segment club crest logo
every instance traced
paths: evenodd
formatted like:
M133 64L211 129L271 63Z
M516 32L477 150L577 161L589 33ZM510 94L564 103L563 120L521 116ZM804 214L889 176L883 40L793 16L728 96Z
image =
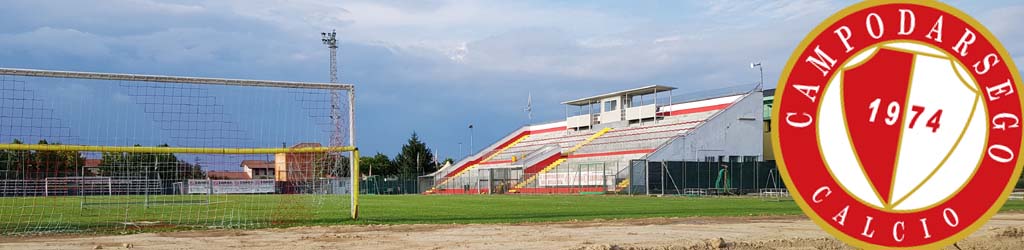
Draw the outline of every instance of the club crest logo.
M796 201L807 215L829 233L849 244L865 248L938 248L962 239L981 226L1003 205L1020 175L1022 146L1022 97L1019 73L1010 56L991 33L971 17L945 4L929 1L867 1L847 8L834 15L811 32L796 49L784 70L777 88L772 118L774 152L782 174Z

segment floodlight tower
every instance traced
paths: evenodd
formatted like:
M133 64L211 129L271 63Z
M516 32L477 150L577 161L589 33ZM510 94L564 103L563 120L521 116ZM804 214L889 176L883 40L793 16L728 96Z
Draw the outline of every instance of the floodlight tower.
M331 117L333 125L330 141L330 146L335 147L342 146L342 123L341 119L340 94L337 90L331 90ZM322 43L328 47L330 51L330 83L338 83L337 70L337 46L336 31L333 29L331 33L322 32Z
M340 93L336 90L331 90L331 107L330 114L333 126L330 138L329 147L336 147L343 146L342 135L342 123L340 102L341 100ZM337 46L336 31L332 30L330 33L322 32L322 43L328 47L330 51L330 83L338 83L337 70ZM340 163L341 156L340 151L337 155L339 160L336 160L334 168L337 172L341 167ZM354 164L355 159L353 158L348 172L352 172L351 168Z

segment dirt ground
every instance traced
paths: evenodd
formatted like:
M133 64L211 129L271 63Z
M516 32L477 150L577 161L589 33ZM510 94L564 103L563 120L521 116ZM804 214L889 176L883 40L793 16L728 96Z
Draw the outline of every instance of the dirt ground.
M0 249L222 249L229 248L289 250L302 249L575 249L580 250L633 249L851 249L829 236L805 217L778 217L677 218L545 223L470 225L394 225L303 227L282 229L198 231L107 236L80 235L0 237ZM957 244L960 249L1024 249L1024 213L998 214L987 225L971 236Z

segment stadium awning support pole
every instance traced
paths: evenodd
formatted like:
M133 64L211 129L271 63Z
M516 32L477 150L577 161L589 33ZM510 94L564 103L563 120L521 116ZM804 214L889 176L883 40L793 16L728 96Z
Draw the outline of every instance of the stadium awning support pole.
M650 165L649 167L650 161L645 160L644 166L644 170L645 186L645 195L650 195L650 172L649 174Z
M661 190L661 195L664 196L665 194L666 183L665 182L665 172L667 171L667 167L664 160L662 162L661 160L661 165L662 169L661 174L661 179L662 183L660 188Z
M673 99L672 101L673 93L671 89L670 88L669 92L668 104L665 104L669 106L673 105ZM671 115L671 113L668 114ZM670 110L669 112L671 112Z
M657 96L658 98L657 92L658 94L656 87L654 91L653 101L655 108L655 113L654 124L659 124L658 120L657 118L659 113L658 111ZM641 120L641 126L642 124L642 118ZM641 101L642 103L642 98Z

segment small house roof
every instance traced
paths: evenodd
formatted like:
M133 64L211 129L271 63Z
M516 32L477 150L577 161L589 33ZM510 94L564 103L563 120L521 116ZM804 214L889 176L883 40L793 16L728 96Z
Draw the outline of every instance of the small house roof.
M237 171L208 171L207 176L211 179L217 179L238 180L251 179L245 172Z
M273 168L275 167L274 162L270 161L262 160L244 160L240 163L242 167L246 167L251 169L264 168Z

